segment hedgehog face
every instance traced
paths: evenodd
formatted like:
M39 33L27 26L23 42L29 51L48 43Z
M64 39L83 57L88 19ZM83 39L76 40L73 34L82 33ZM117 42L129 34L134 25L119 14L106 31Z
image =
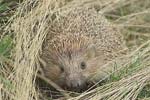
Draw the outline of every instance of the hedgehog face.
M61 76L63 76L64 81L67 86L72 89L78 92L84 90L88 88L87 84L88 85L90 85L89 82L90 75L91 77L95 72L96 70L97 72L97 63L94 63L98 61L96 56L95 53L95 48L94 50L92 46L91 48L87 48L82 51L83 52L78 52L74 54L75 53L71 53L67 55L66 55L61 59L61 63L59 63L59 67L61 71Z
M62 74L61 76L63 76L66 84L69 88L77 88L81 89L85 87L86 81L86 75L84 75L84 73L88 67L87 62L87 58L86 53L89 48L89 46L91 42L89 38L80 34L71 34L67 35L61 35L54 39L48 47L51 47L47 50L51 53L50 54L52 62L59 66L61 70Z
M84 89L86 86L86 76L84 76L84 72L87 68L87 66L88 68L87 63L85 58L87 58L83 56L85 55L79 54L81 55L72 56L68 56L64 57L62 62L61 63L59 67L60 67L61 71L64 76L64 81L65 79L66 84L69 88L77 90L77 91L80 90Z

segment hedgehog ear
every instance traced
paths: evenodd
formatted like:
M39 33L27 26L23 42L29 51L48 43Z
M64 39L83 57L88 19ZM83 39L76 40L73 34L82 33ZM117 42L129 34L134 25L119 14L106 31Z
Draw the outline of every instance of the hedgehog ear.
M91 47L87 50L87 56L86 54L87 58L94 58L96 55L96 48L93 46Z

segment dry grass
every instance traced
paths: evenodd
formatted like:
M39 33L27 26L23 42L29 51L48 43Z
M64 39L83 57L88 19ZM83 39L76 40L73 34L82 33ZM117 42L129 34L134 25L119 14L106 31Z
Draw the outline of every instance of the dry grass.
M128 46L130 50L128 54L124 56L118 58L101 67L97 72L91 79L100 81L94 85L97 85L97 88L90 90L88 90L81 94L75 97L72 97L65 94L66 98L70 100L139 100L148 100L149 97L145 97L141 94L144 87L150 84L150 21L149 17L150 13L150 0L87 0L25 0L17 10L15 14L9 21L4 33L8 33L13 31L15 37L14 40L15 47L12 53L11 57L0 56L0 66L2 70L0 70L0 100L40 100L39 96L41 93L35 89L35 77L37 74L38 66L36 67L38 61L38 55L41 50L41 46L46 35L48 31L47 28L53 21L52 17L54 13L58 12L62 12L61 14L66 11L72 8L80 5L85 6L93 5L98 11L105 13L104 14L111 22L116 24L121 31L124 36ZM98 87L98 83L102 81L98 79L100 76L104 76L104 80L107 78L106 82L102 85ZM45 97L41 97L41 100L45 99ZM110 69L103 69L108 68Z

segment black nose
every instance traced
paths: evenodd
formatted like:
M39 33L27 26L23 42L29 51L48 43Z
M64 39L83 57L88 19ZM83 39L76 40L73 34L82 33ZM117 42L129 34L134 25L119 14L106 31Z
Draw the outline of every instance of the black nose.
M66 76L66 83L69 89L71 89L71 92L73 90L73 91L80 92L80 91L78 91L78 90L84 90L85 87L86 87L87 84L86 84L86 77L83 76L81 73L71 73L71 74L69 74ZM77 91L76 90L77 90Z
M86 85L86 81L82 79L82 80L77 79L75 80L70 80L69 85L68 83L69 86L73 91L80 92L85 89L87 84Z

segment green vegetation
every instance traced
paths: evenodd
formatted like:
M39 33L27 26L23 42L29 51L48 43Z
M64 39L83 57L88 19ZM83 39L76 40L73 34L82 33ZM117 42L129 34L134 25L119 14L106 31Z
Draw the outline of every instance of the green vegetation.
M0 42L0 55L3 56L7 57L8 59L10 56L10 52L13 48L12 41L13 43L13 40L11 36L7 35L3 38L2 39Z

